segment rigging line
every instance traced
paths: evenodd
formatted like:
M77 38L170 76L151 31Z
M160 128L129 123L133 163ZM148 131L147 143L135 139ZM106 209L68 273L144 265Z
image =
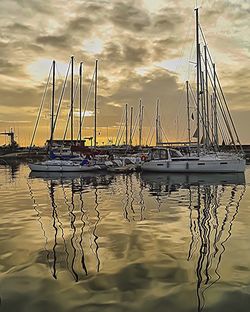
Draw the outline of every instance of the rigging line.
M146 122L147 125L148 123L149 121L150 123L149 117L148 119L148 115L146 111L144 111L144 119ZM154 119L150 122L152 122L150 127L150 131L148 135L148 137L151 131L151 128L153 124L153 121ZM146 145L148 140L148 138L146 141Z
M223 92L217 73L216 74L216 78L219 85L220 90L222 95L222 97L224 101L225 106L230 120L231 124L233 127L233 129L235 133L238 144L239 143L241 151L243 152L243 149L241 144L239 138L236 128L229 109L227 103L226 99Z
M59 71L57 63L55 63L56 72L59 78L57 79L62 80L62 76Z
M187 79L185 80L191 80L189 79L190 75L191 69L193 67L191 61L195 56L194 57L195 51L194 47L195 43L195 33L193 36L192 45L190 51L188 63L187 74Z
M64 81L62 89L59 100L58 101L56 114L54 122L52 131L52 135L54 134L56 127L57 120L60 112L62 102L66 88L66 86L68 78L69 71L70 67L70 62L68 66L68 67Z
M29 153L34 142L34 140L36 133L38 125L40 120L41 114L44 104L45 99L47 94L48 87L51 75L53 64L51 64L51 65L48 78L46 84L46 85L42 98L38 112L37 118L35 124L32 137L30 144L29 151Z
M236 130L235 125L233 121L232 117L227 104L226 99L223 92L217 73L216 74L216 79L219 85L220 90L222 95L227 112L228 113L231 124L233 127L234 132L236 136L237 142L239 143L241 151L243 151L239 138L238 134ZM212 63L213 63L211 55L209 49L207 49L209 58ZM205 35L204 34L201 27L200 26L201 33L204 39L205 43L206 43Z
M149 145L150 147L154 136L154 132L152 132L151 138L149 142Z
M184 83L180 93L178 102L177 109L178 110L176 114L176 120L178 120L178 116L180 115L181 116L180 110L183 111L182 108L183 108L181 104L183 102L183 98L185 94L184 90L185 88L185 83ZM179 135L178 123L177 122L176 133L176 137L180 136Z
M62 89L58 103L56 114L53 126L52 134L53 136L56 127L56 123L60 112L62 102L66 88L66 85L67 81L70 68L70 66L71 62L69 62L64 81Z
M184 89L185 91L185 85L186 87L185 83L183 83L182 88L180 91L181 91L179 95L177 109L177 114L175 115L179 115L180 111L182 107L180 107L180 105L183 99L184 93L185 95Z
M146 140L146 146L147 144L151 134L151 132L154 127L154 122L156 118L155 117L154 115L151 121L150 129Z
M72 107L70 107L67 120L66 126L63 138L63 143L64 143L67 133L69 122L71 115L71 111ZM79 76L77 82L74 92L73 97L73 104L75 103L76 95L78 89L79 81Z
M221 124L221 122L219 118L218 117L217 115L217 121L219 128L219 130L224 141L225 139L226 141L226 136L229 134L225 132ZM211 85L212 83L211 72L208 71L208 73L207 71L208 75ZM203 59L203 55L202 58L203 62L205 62L204 57ZM225 123L225 117L224 119L223 114L222 116ZM211 71L210 64L207 64L209 65L209 68ZM221 113L222 115L222 113L220 109L219 112ZM213 105L211 108L213 109ZM217 98L218 100L218 95ZM227 123L226 126L227 128Z
M122 130L121 135L117 144L119 146L124 134L126 126L125 125L124 123ZM123 145L123 142L122 143Z
M136 132L138 124L139 124L139 121L140 111L138 111L134 125L135 124L134 128L133 126L132 140Z
M164 129L162 127L160 123L160 128L167 142L169 142L169 141Z
M230 136L229 138L227 131L226 133L222 126L220 119L221 118L217 118L217 122L219 127L219 130L221 134L223 140L228 141L230 144L230 138L229 140ZM222 119L223 121L223 118Z
M180 53L181 51L180 57L177 63L176 64L175 69L176 73L178 68L179 69L181 66L181 60L184 56L184 52L185 52L189 37L190 37L191 29L191 21L192 17L190 16L188 21L187 24L188 25L190 26L188 28L187 26L186 32L184 38L184 43L180 49Z
M151 132L154 127L153 128L154 122L155 121L152 121L150 127L147 138L145 144L146 142L146 146L148 144L148 140L150 139Z
M197 105L196 103L196 99L193 92L191 85L190 84L191 95L195 104ZM208 130L205 126L205 130L208 136L209 140L211 143L212 145L212 141L209 133L209 129ZM216 142L215 136L212 131L212 135L217 149L219 148L218 143L219 142ZM204 121L202 117L201 113L200 111L199 116L202 122L202 123L204 127ZM211 126L209 127L211 128ZM213 129L210 129L211 130Z
M205 126L205 130L208 136L208 138L211 144L213 145L213 143L210 136L209 131L209 127L208 130ZM190 84L191 95L195 104L197 105L196 103L196 99L191 86ZM219 148L218 143L219 142L216 142L215 136L213 132L214 131L211 131L217 150ZM202 123L204 127L204 122L201 112L199 113L199 117L202 122ZM211 126L210 127L211 129Z
M95 71L95 69L94 69L91 81L89 87L87 95L84 106L83 114L81 118L82 118L81 123L83 126L85 115L87 108L90 96L91 91L94 83ZM79 130L78 137L77 136L78 140L80 136L80 131L82 130Z
M229 124L228 121L223 105L222 101L221 100L220 94L217 91L216 93L216 97L218 101L220 111L221 111L226 127L231 139L235 149L237 152L237 147L236 147L233 135ZM212 79L211 74L208 70L208 76L211 84L212 86ZM210 70L211 70L210 64L208 63Z
M123 110L122 116L120 122L119 128L117 134L115 142L115 144L116 146L119 138L122 125L125 113L125 110Z

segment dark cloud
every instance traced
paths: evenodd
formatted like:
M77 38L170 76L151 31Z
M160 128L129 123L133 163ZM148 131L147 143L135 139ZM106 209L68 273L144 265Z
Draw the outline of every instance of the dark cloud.
M69 37L65 35L60 35L56 36L52 35L49 35L45 36L41 36L36 39L36 42L39 44L46 45L44 46L49 45L58 48L69 48L70 44Z
M18 76L21 72L23 75L23 69L21 65L19 64L11 63L10 61L3 59L0 58L0 73L1 75L12 76Z
M158 33L161 32L165 33L167 32L171 32L178 28L182 27L183 23L185 22L185 18L183 15L182 10L178 10L178 12L168 7L164 7L159 14L156 14L153 20L153 31Z
M111 12L110 13L110 20L114 25L119 27L123 29L124 30L129 30L135 32L139 32L143 31L150 26L151 23L149 14L146 11L139 7L134 4L136 3L131 1L127 1L125 2L120 2L114 3L114 5Z
M94 23L93 19L88 16L81 16L71 20L67 26L67 27L66 31L73 32L70 34L74 35L74 32L81 33L85 36L91 32L91 31L94 32L95 31L94 27Z
M33 28L29 25L22 24L17 22L14 23L9 25L8 24L7 28L9 31L18 32L25 33L26 35L26 33L31 31L32 29Z

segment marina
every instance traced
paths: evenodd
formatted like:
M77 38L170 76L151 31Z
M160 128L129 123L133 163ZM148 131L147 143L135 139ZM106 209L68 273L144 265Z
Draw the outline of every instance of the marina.
M98 312L161 312L165 311L190 312L244 312L250 309L250 263L249 234L250 181L249 94L247 69L250 65L248 26L250 4L243 0L199 1L142 0L128 1L40 1L14 1L10 4L5 0L0 3L1 51L0 70L0 309L4 312Z

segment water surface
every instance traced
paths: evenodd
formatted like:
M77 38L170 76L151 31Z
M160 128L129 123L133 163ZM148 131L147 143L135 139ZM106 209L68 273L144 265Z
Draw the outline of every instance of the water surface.
M134 173L129 175L97 173L77 174L31 173L25 164L0 165L0 203L1 207L0 232L0 283L1 311L174 311L248 311L250 307L250 226L249 202L250 198L250 166L244 174L203 175L157 174Z

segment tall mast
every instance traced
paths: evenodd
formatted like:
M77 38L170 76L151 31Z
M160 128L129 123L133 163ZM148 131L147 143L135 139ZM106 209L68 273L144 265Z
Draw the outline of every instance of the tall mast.
M197 153L199 157L200 151L200 121L199 123L200 117L200 75L200 53L199 34L199 13L198 8L195 9L196 15L196 50L197 70L197 82L196 80L197 87L196 85L197 92L197 96L196 94L197 100Z
M132 137L133 123L133 107L131 107L130 110L130 146L132 146Z
M74 104L74 89L73 91L74 85L74 56L71 56L71 145L73 145L74 135Z
M190 108L189 93L189 83L190 82L186 81L186 95L187 105L187 109L188 125L188 137L189 147L191 144L191 136L190 121Z
M139 127L139 146L143 145L142 144L142 132L143 122L143 118L144 106L142 106L142 101L140 98L140 112Z
M125 107L125 142L127 148L128 145L128 104L126 104Z
M216 70L214 62L213 65L213 75L214 81L213 85L214 97L214 131L215 141L216 139L215 145L219 145L218 138L218 126L217 109L217 102L216 85Z
M51 106L51 129L50 142L50 146L52 146L53 142L54 126L54 118L55 102L55 60L53 60L52 65L52 89Z
M95 81L94 98L94 146L96 149L97 143L97 89L98 73L98 60L96 60L95 65Z
M142 139L143 125L144 111L144 106L142 106L142 110L141 121L141 145L142 143Z
M82 142L82 70L83 62L80 62L79 75L79 80L80 78L79 83L80 84L79 91L79 132L80 146Z
M141 123L142 119L142 101L140 98L139 111L139 146L141 146L141 142L142 130L142 121Z
M161 120L159 115L158 126L159 131L158 134L159 138L158 139L160 144L162 141L162 133Z
M159 141L159 98L157 99L156 110L156 146L158 145Z
M211 119L211 136L213 144L213 146L216 146L214 131L214 97L212 93L210 97L211 109L211 114L210 119L211 117L210 121Z
M207 146L209 146L209 128L210 124L209 119L209 101L208 84L208 65L207 67L208 62L207 55L207 47L205 44L204 49L205 67L205 90L206 108L206 116L207 138Z
M201 113L202 119L202 138L203 140L202 144L204 149L206 146L206 115L205 102L204 85L204 73L205 72L201 71L201 77L200 75L201 83L201 92L200 90L201 98L201 103L202 115Z

